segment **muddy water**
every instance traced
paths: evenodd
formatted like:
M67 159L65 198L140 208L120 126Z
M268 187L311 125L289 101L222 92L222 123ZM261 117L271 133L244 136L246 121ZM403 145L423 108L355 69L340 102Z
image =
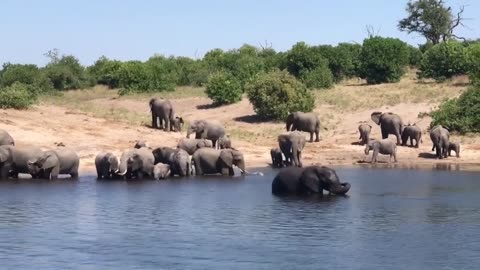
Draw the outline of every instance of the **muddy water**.
M274 172L264 169L265 177L254 176L225 179L218 177L193 178L179 181L107 182L96 182L93 177L85 177L76 182L68 181L43 182L30 180L0 182L0 269L328 269L477 269L480 262L480 173L425 170L338 168L340 178L353 184L348 197L327 197L323 199L283 198L272 196L270 187Z

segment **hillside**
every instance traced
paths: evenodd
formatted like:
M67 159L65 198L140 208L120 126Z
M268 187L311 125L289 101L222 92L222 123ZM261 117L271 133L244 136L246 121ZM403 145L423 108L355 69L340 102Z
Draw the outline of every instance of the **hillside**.
M361 81L349 81L336 86L332 89L317 92L317 105L315 111L319 113L322 121L321 143L307 143L303 156L304 164L345 165L363 164L367 159L363 152L363 146L355 145L358 140L357 122L368 120L373 127L372 138L380 138L380 128L370 120L370 112L375 111L391 111L401 115L405 123L416 123L424 130L423 143L419 149L404 147L400 147L398 152L399 162L397 166L416 167L448 166L452 169L458 169L460 164L462 169L476 168L480 163L480 136L452 136L452 140L462 142L461 158L449 158L445 160L434 160L429 137L425 131L430 123L430 118L426 115L444 99L457 96L466 88L463 77L446 83L419 82L411 75L406 77L399 83L368 86ZM40 104L28 110L1 110L0 128L8 131L15 139L18 144L34 144L47 148L55 147L54 142L61 142L77 151L82 158L81 167L83 171L93 171L93 158L100 150L108 150L120 155L123 150L132 146L137 139L147 140L152 147L163 146L175 146L178 139L185 136L185 132L179 133L169 133L149 128L150 120L148 100L151 96L141 95L118 97L117 91L98 86L92 89L66 92L63 96L44 98ZM269 149L276 146L276 136L285 130L284 123L262 122L258 120L249 101L245 98L237 104L219 107L212 107L202 88L179 88L174 92L156 94L171 99L178 114L188 121L196 119L215 119L224 123L228 133L232 136L234 147L242 150L246 157L247 167L266 166L270 163Z

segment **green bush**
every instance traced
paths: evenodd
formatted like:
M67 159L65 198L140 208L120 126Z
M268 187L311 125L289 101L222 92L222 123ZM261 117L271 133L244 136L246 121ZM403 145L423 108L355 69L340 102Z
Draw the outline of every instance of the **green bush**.
M418 48L410 45L408 46L409 52L409 65L412 67L419 67L421 64L422 59L423 55L421 50Z
M314 97L311 91L302 83L296 79L286 71L275 71L259 75L255 80L248 84L246 89L249 99L252 104L257 115L265 119L271 119L284 120L290 112L300 111L309 112L313 110L314 106Z
M15 82L9 86L4 87L0 89L0 108L4 109L8 108L21 109L25 109L29 107L37 101L37 96L34 89L32 89L32 86L18 82Z
M206 93L209 98L213 100L214 104L218 105L231 104L240 101L242 96L242 89L241 84L238 79L231 74L226 72L219 71L210 75L207 82L206 87Z
M441 81L448 79L456 75L467 74L468 64L466 50L462 43L454 41L448 41L433 46L425 52L420 67L419 78L432 78L436 80Z
M300 74L300 78L303 83L309 88L326 89L331 88L333 85L333 77L332 73L328 67L326 66L320 66L316 68L311 70L303 70Z
M480 43L474 43L476 44L472 44L467 48L467 52L468 70L469 77L472 83L476 84L480 84Z
M91 86L95 83L88 75L84 67L80 64L78 59L71 55L64 55L58 58L58 52L54 51L55 52L49 52L49 56L51 59L50 63L43 69L45 73L52 83L54 88L58 90L64 90L85 88L86 87Z
M87 68L87 71L97 84L101 84L106 85L111 88L115 88L119 87L119 82L117 77L117 73L121 66L123 62L116 60L110 60L104 56L102 56L91 66Z
M461 133L474 132L480 132L480 86L473 86L456 99L451 99L441 104L438 110L432 112L432 120L431 127L440 124L446 127L451 131L456 131Z
M4 64L3 69L0 73L0 87L9 86L16 82L17 82L29 85L38 93L44 93L49 92L53 90L53 86L49 79L46 77L45 73L40 70L36 65L32 65L12 64L6 63L8 64Z
M175 87L174 80L171 76L171 72L167 70L167 66L162 60L156 59L151 59L145 63L138 61L128 61L123 63L117 72L116 79L117 77L120 89L119 94L122 95L133 93L151 92L160 91L173 91Z
M366 79L368 84L373 84L398 82L405 73L405 69L409 62L409 51L407 45L399 39L389 38L377 37L371 37L364 40L360 56L360 61L359 74L361 78Z
M307 70L312 70L320 66L328 66L328 60L319 52L318 48L309 46L303 42L298 42L286 53L285 60L286 69L293 75L298 78L302 72L304 72Z

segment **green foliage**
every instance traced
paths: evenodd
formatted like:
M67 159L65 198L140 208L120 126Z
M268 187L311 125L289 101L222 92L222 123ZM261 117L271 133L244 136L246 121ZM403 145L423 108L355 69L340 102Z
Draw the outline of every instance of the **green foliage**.
M231 74L227 72L223 71L219 71L214 73L209 76L208 81L206 85L206 93L209 98L213 100L214 104L218 105L231 104L240 101L242 96L242 89L241 84L237 78Z
M441 104L438 110L432 112L432 126L439 125L439 124L446 127L451 131L456 131L461 133L474 132L480 132L480 86L476 86L470 88L466 91L457 99L451 99Z
M331 71L335 82L339 82L342 80L356 76L356 71L358 67L359 63L359 57L361 50L361 45L348 43L341 43L336 46L326 45L322 45L313 47L314 51L319 54L328 61L328 67Z
M3 65L3 69L0 72L0 87L4 86L9 86L16 82L31 85L34 90L38 93L43 93L50 92L53 88L53 87L50 81L40 69L35 65L31 65L13 64L7 63Z
M256 79L247 85L247 89L248 97L253 106L256 113L261 117L265 119L271 119L284 120L290 112L300 111L309 112L313 110L314 106L314 97L313 95L304 84L297 80L286 71L274 71L259 75Z
M37 97L36 92L32 85L28 85L23 83L15 82L9 86L4 87L0 89L0 108L4 109L8 108L19 109L25 109L29 107L37 101Z
M480 86L480 43L477 42L470 45L466 50L467 59L468 65L468 72L470 80L475 84L479 84Z
M399 30L405 31L409 34L415 32L420 34L426 38L430 43L437 44L443 40L447 40L451 38L453 29L460 24L456 23L461 21L461 17L454 18L450 7L445 6L443 0L417 0L415 1L411 1L407 3L406 11L408 15L407 17L399 21L398 26Z
M319 53L317 48L309 46L304 42L297 42L286 54L286 58L285 60L286 68L290 73L296 77L299 77L302 72L305 72L305 70L312 70L320 66L328 66L328 60Z
M327 89L332 87L333 85L333 77L332 73L328 67L326 66L320 66L316 68L311 70L305 69L307 70L302 70L300 77L301 81L309 88L314 88Z
M119 87L119 82L117 77L117 73L121 66L122 62L115 60L110 60L104 56L101 56L92 66L88 67L87 71L97 83L109 86L111 88L115 88Z
M58 51L54 50L47 53L47 55L51 60L44 69L45 74L49 78L52 83L54 88L58 90L64 90L86 88L84 87L92 86L95 82L89 78L86 72L84 67L79 63L78 59L71 55L64 55L60 57Z
M408 59L409 53L408 47L405 43L398 39L390 38L385 38L376 36L365 39L363 43L362 50L360 54L360 62L359 73L360 77L366 79L368 84L374 84L398 82L405 73L405 69L408 64L409 58Z
M464 46L460 42L452 41L442 43L433 46L425 52L420 67L419 77L424 78L431 78L440 81L450 78L455 75L467 74L468 64L466 50Z
M410 45L408 46L409 52L409 65L412 67L419 67L421 64L422 59L423 55L421 50L418 48Z

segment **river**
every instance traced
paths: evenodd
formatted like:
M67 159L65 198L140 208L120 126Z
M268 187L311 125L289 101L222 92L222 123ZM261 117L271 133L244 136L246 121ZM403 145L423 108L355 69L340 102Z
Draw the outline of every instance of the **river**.
M265 175L229 178L206 177L164 181L118 182L97 182L94 177L83 177L79 181L59 180L52 182L29 180L0 182L0 269L303 269L477 269L480 262L480 174L473 172L426 170L340 168L336 171L341 179L353 184L348 197L327 196L322 199L278 197L271 194L271 182L276 172L263 168Z

